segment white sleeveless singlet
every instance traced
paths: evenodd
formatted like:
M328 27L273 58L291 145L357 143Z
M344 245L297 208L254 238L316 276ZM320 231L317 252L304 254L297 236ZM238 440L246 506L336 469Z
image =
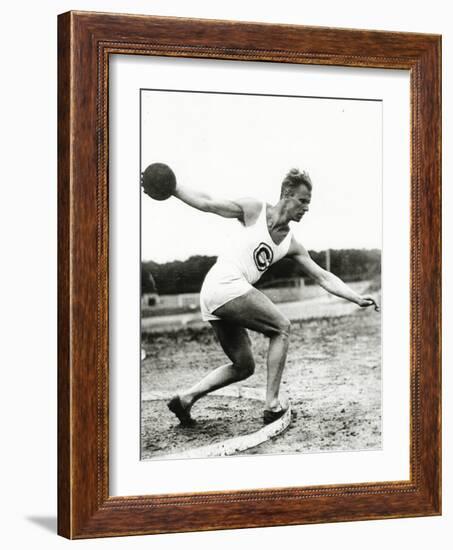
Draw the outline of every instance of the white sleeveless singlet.
M291 241L291 234L290 230L281 243L277 245L273 241L268 230L266 213L267 208L264 202L256 223L250 226L243 226L239 232L237 238L228 243L214 265L207 274L203 283L200 295L200 307L203 320L207 321L221 319L212 312L226 303L248 292L270 266L287 255Z

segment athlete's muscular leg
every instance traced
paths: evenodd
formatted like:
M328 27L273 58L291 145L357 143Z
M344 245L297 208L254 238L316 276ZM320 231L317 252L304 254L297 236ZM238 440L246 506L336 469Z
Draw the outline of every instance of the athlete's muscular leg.
M267 377L266 408L272 410L280 408L278 397L283 370L285 365L289 342L290 322L265 295L256 289L252 289L246 294L230 301L216 310L215 315L241 326L264 334L269 337L270 341L267 360Z
M231 363L218 367L189 389L179 395L183 407L188 411L197 400L208 393L238 381L246 379L253 374L255 366L248 335L246 330L237 324L227 321L211 321L212 326L226 355L230 359Z

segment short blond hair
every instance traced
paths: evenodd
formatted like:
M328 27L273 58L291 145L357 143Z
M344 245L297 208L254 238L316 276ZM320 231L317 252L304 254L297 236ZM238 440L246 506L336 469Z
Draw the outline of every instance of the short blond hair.
M310 192L312 189L312 183L309 174L305 171L301 172L297 169L293 167L287 174L282 182L281 187L281 192L280 197L281 199L292 195L293 191L298 187L304 184Z

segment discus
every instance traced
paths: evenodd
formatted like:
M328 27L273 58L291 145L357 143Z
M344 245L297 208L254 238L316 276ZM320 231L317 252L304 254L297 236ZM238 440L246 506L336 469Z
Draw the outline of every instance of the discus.
M154 163L149 165L142 174L141 183L145 193L153 199L162 201L168 199L174 192L176 188L176 178L174 173L168 165L161 163Z

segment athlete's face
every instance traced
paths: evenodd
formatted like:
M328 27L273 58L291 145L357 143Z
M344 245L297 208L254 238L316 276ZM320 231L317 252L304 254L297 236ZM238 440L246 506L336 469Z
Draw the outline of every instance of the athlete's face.
M309 206L311 201L311 192L305 185L301 185L294 190L291 196L286 198L287 206L287 212L290 218L290 220L299 222L305 214L309 210Z

